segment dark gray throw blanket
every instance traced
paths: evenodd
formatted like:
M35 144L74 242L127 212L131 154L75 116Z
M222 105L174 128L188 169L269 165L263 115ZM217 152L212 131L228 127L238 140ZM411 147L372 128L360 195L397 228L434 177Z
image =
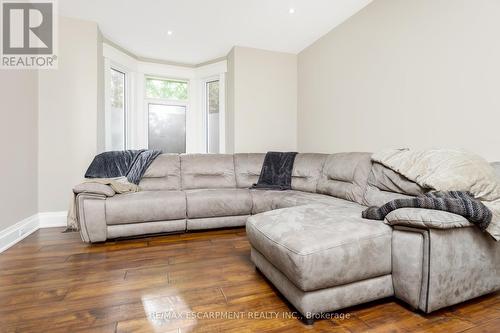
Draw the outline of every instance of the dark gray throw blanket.
M162 152L155 150L147 150L135 150L113 151L101 153L95 157L86 172L85 178L104 178L127 177L128 181L137 185L140 181L146 170L154 160Z
M453 191L436 191L431 192L411 198L400 199L396 199L387 203L380 207L370 207L362 212L362 217L368 219L383 220L388 213L400 208L421 208L445 211L462 216L477 226L483 231L488 227L492 219L492 212L480 201L474 198L469 192Z
M268 152L265 157L258 182L251 187L254 189L263 189L286 190L291 189L291 179L294 162L297 152Z

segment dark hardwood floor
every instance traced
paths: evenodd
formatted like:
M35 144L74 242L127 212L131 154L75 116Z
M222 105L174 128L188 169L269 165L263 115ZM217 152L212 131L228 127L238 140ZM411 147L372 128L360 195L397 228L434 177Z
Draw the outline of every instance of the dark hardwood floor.
M268 332L500 332L500 293L493 294L428 315L414 312L394 299L388 299L346 309L327 319L318 321L312 326L305 326L298 319L288 317L293 311L264 278L254 268L249 258L249 246L244 229L223 230L127 240L89 246L81 242L78 233L61 233L61 228L39 230L0 255L0 332ZM179 313L183 318L173 318Z

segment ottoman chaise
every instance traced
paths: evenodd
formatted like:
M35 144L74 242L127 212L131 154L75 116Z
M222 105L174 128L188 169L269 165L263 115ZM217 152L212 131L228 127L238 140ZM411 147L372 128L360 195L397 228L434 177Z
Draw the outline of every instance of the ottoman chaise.
M392 230L390 226L362 219L360 215L363 206L352 203L343 207L315 204L277 210L250 217L247 222L247 234L252 246L251 253L252 261L306 318L312 318L317 314L393 295L391 272L391 244Z

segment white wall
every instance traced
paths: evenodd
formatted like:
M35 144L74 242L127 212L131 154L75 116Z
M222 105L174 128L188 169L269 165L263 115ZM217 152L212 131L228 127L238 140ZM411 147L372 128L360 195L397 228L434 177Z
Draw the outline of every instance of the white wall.
M74 19L60 17L59 24L59 65L57 70L40 71L39 76L39 210L42 212L67 210L72 188L82 180L87 167L98 150L98 146L102 146L102 129L98 130L98 116L102 109L102 87L99 83L102 75L102 54L99 45L100 35L96 23Z
M226 144L228 152L232 152L229 147L234 148L233 152L265 152L271 150L290 151L297 150L297 55L236 46L228 56L228 87L226 123L227 140L235 140Z
M462 147L478 153L491 160L500 160L500 136L498 132L500 121L500 48L498 33L500 29L500 1L484 0L376 0L298 55L298 139L300 151L332 152L343 151L374 151L390 147Z
M29 70L0 70L0 142L2 142L2 154L0 154L0 160L2 179L2 191L0 191L0 204L1 210L0 231L38 212L37 190L38 186L37 157L37 127L38 123L37 88L37 72Z

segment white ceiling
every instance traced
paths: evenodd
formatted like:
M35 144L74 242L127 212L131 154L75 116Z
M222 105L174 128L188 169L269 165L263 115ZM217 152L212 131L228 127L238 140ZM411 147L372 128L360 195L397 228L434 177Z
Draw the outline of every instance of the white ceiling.
M60 15L96 21L105 37L141 57L191 64L197 64L225 56L234 45L258 48L282 52L297 53L368 4L372 0L58 0ZM289 13L290 8L296 9L294 14ZM172 35L168 35L168 30L172 31Z

